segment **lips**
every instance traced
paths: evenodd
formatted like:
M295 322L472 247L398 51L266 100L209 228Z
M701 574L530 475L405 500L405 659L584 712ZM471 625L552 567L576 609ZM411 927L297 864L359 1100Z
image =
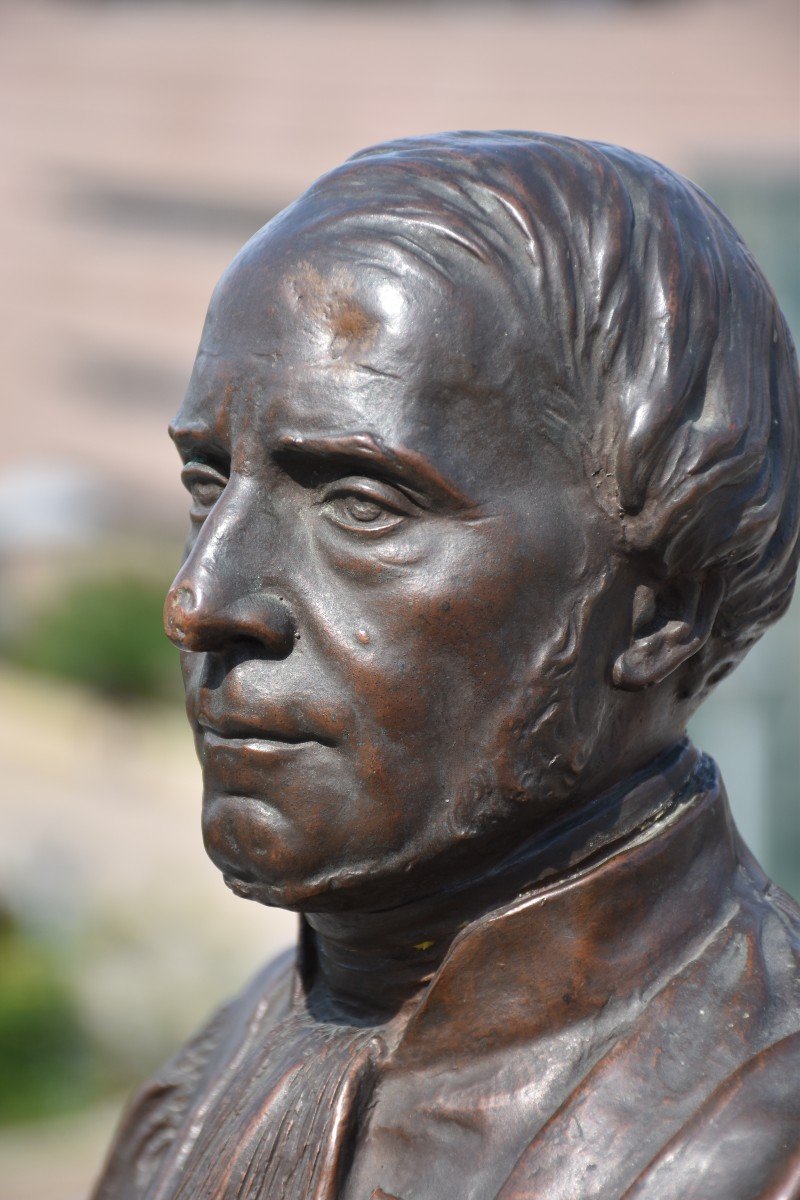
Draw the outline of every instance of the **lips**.
M212 725L203 718L199 723L198 753L204 769L216 777L236 780L237 786L244 785L242 770L256 769L255 781L259 780L261 769L266 765L290 761L322 745L332 745L330 741L324 743L302 731L286 728L285 724L279 729L258 724L227 721Z
M263 748L283 749L287 750L321 744L314 739L305 738L289 739L278 737L270 733L260 732L256 734L251 733L235 735L221 734L207 728L203 728L203 742L206 747L230 749Z
M228 715L220 718L201 710L196 716L196 726L207 744L247 745L256 742L290 746L298 746L316 742L323 745L334 745L334 739L301 725L292 715L278 712L260 713L258 720L245 720Z
M190 672L185 680L187 715L198 739L198 751L202 746L234 749L258 744L264 748L271 746L284 749L311 744L333 747L347 740L348 718L334 698L320 695L320 688L310 689L296 684L280 687L274 677L263 679L260 672L245 667L259 664L240 664L238 668L214 670L215 663L196 664L203 669Z
M236 725L226 725L222 728L213 725L201 719L199 725L203 736L218 741L241 742L263 741L276 742L292 745L317 740L303 734L289 735L281 731L259 727Z

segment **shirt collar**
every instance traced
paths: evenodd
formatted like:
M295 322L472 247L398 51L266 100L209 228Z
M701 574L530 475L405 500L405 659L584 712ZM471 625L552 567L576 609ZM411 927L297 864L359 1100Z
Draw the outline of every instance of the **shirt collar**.
M458 935L405 1027L393 1057L397 1066L429 1066L442 1055L457 1061L470 1054L547 1034L596 1013L611 1001L624 1003L626 996L648 992L677 948L712 926L736 861L727 802L714 764L685 742L676 757L638 781L625 797L632 810L654 814L646 825L613 846L605 845L594 858L473 922Z

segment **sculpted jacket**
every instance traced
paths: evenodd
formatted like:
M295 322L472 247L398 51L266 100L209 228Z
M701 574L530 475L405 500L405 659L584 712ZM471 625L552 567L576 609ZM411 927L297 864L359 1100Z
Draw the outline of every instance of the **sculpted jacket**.
M642 785L661 792L660 817L584 866L485 915L461 932L400 1032L320 1022L308 1011L302 968L311 930L301 938L300 961L287 954L268 967L138 1094L122 1124L93 1198L103 1200L793 1200L800 1197L800 999L797 968L800 909L765 878L738 838L714 764L686 746L675 765Z

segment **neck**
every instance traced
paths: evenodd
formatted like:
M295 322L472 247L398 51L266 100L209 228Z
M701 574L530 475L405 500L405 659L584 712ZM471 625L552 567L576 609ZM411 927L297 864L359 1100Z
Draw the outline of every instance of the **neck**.
M661 816L682 790L696 762L696 753L684 744L661 754L645 769L594 798L547 831L538 833L496 864L432 894L394 908L380 911L306 914L303 972L312 1010L321 1019L380 1025L396 1018L401 1024L433 977L457 935L472 922L538 886L575 873L629 840L644 826Z

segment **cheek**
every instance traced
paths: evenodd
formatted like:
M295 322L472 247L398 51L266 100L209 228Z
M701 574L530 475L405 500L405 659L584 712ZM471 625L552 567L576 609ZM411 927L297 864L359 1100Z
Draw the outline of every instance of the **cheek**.
M432 732L454 724L463 725L465 711L474 725L483 703L506 691L528 662L530 648L544 630L543 614L538 613L534 573L530 560L521 556L513 534L495 527L483 536L452 538L444 565L396 574L386 571L383 583L370 586L368 602L358 596L359 618L350 626L347 671L355 690L388 740L417 733L430 743ZM442 743L439 752L445 754L448 743ZM453 729L451 737L463 731Z
M370 639L356 658L352 680L361 695L368 693L376 728L371 729L363 763L366 769L400 770L407 786L431 786L450 796L464 789L484 765L527 756L531 748L518 729L524 718L547 708L553 687L551 671L575 606L586 585L591 546L568 515L542 503L532 545L529 521L488 521L468 527L449 540L436 565L386 578L383 586L372 587L369 614L359 623Z

